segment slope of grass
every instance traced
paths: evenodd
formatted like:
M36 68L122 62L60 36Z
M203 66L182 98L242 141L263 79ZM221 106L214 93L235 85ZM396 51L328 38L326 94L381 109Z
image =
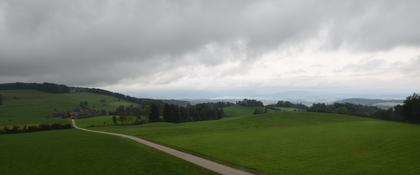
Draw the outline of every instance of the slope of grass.
M112 116L98 116L96 117L91 117L82 119L78 119L77 122L79 127L85 128L93 126L101 126L114 125L113 121L112 120Z
M234 106L225 107L224 109L225 117L232 117L248 115L252 115L254 112L256 108L262 108L260 107L251 107L247 106L233 105Z
M85 127L83 128L92 127L99 127L115 125L132 125L136 120L139 117L135 116L125 116L125 121L121 121L117 119L115 124L114 123L111 115L105 115L103 116L98 116L80 119L78 119L80 127ZM141 116L142 118L146 118L145 116Z
M33 133L6 135L0 135L0 166L1 174L14 175L22 174L41 175L57 174L66 175L82 174L85 175L105 175L128 174L212 174L212 173L182 160L165 154L137 143L131 141L116 137L98 134L88 133L72 129L63 131L49 131Z
M298 108L288 107L274 107L277 109L281 111L296 112L300 110Z
M131 103L117 99L118 98L90 93L63 93L61 94L49 93L33 90L2 90L0 93L3 97L3 105L0 105L0 123L9 122L17 122L21 121L32 122L38 122L39 120L43 120L53 112L57 111L58 112L71 110L79 106L80 101L87 101L90 107L100 110L113 110L120 105L130 105Z
M221 120L172 124L159 123L141 126L118 126L94 128L100 130L105 130L133 135L181 149L219 161L251 169L270 174L374 174L382 175L387 174L420 174L420 126L411 124L382 121L350 116L334 114L299 112L275 112L260 115L229 118Z

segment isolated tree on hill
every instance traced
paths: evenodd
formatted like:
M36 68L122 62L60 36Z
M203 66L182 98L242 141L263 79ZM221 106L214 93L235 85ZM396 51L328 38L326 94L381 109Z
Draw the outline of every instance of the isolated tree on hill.
M159 121L159 109L157 105L153 104L150 107L149 119L151 122L155 122Z

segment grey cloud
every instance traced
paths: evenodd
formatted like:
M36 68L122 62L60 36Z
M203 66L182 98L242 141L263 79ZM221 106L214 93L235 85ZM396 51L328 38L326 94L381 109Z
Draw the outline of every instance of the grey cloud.
M388 65L386 65L384 60L380 59L375 59L367 58L357 63L359 64L351 64L347 65L342 68L341 68L336 71L345 71L363 73L374 71L377 71L382 69L386 69L390 66Z
M420 6L419 1L374 1L355 0L351 1L320 0L296 1L272 1L268 0L256 1L237 0L229 1L156 0L152 1L100 0L76 0L72 1L56 0L2 0L0 6L0 82L14 81L49 81L79 85L105 85L115 83L125 78L135 78L163 72L185 64L201 64L212 66L225 62L223 55L199 56L204 47L209 44L219 45L237 52L245 52L246 58L251 60L258 54L278 46L301 42L318 35L321 30L327 30L329 34L328 44L333 48L344 46L361 50L380 50L405 45L419 46L420 39L420 14L416 8ZM246 45L246 51L234 48L237 41L243 41ZM192 53L198 57L193 60L186 60L185 56Z
M410 62L397 65L397 67L400 67L403 73L407 75L416 79L419 79L420 77L420 55L416 56L417 57L412 58Z

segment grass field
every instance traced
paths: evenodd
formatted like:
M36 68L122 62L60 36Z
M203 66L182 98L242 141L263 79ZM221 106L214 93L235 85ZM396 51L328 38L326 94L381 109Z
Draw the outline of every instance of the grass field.
M81 174L86 175L93 174L97 175L136 174L212 174L212 173L182 160L155 150L134 142L117 137L91 133L70 129L71 130L48 131L32 133L18 134L0 135L0 166L1 174L14 175L22 174L41 175L59 174L63 175L67 175Z
M224 109L225 117L232 117L239 116L252 115L254 112L256 108L263 108L261 107L251 107L247 106L233 105L234 106L225 107Z
M59 94L49 93L33 90L2 90L0 92L3 96L3 105L0 105L0 123L7 123L11 124L24 122L37 123L44 121L53 111L66 111L71 110L78 106L81 101L87 101L90 107L100 110L113 110L120 105L130 105L131 103L112 97L90 93L65 93Z
M79 127L87 128L93 126L91 125L100 126L113 125L112 116L99 116L97 117L93 117L81 119L76 120L79 121L78 124Z
M274 107L277 109L281 111L295 112L299 112L300 110L298 108L288 107Z
M269 174L383 174L420 174L420 126L418 125L383 121L357 117L334 114L301 112L275 112L258 115L245 115L241 117L232 117L216 121L191 122L178 124L156 123L139 126L123 126L99 127L94 129L124 133L137 136L219 161L237 166L255 170ZM82 126L84 121L78 121ZM241 113L235 110L235 114Z

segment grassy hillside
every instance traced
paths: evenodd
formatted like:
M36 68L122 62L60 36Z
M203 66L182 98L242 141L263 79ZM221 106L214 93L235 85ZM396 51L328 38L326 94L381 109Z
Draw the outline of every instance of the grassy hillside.
M260 107L251 107L247 106L233 105L234 106L225 107L224 109L225 117L233 117L237 116L252 115L256 108L262 108Z
M411 124L399 123L335 114L300 112L275 112L265 114L228 118L216 121L193 122L177 124L159 123L149 124L142 126L123 126L99 127L94 129L124 133L137 136L161 143L230 164L270 174L392 174L420 174L420 136L420 126ZM225 111L231 111L249 113L244 111L239 111L237 106Z
M1 173L10 175L17 174L47 175L52 174L72 175L77 174L82 174L86 175L93 174L98 175L135 174L212 174L212 173L182 160L128 140L111 136L89 133L84 132L72 129L63 131L50 131L33 133L6 135L0 135L0 167Z
M1 90L0 92L3 96L3 105L0 105L0 123L4 123L6 122L10 123L24 121L26 122L44 120L49 116L49 114L55 111L64 111L71 110L78 106L81 101L87 101L90 107L100 110L113 110L120 105L130 105L131 103L117 99L118 98L90 93L48 93L35 90Z
M85 128L93 126L102 126L113 125L112 116L98 116L96 117L91 117L77 120L79 125L77 126Z

